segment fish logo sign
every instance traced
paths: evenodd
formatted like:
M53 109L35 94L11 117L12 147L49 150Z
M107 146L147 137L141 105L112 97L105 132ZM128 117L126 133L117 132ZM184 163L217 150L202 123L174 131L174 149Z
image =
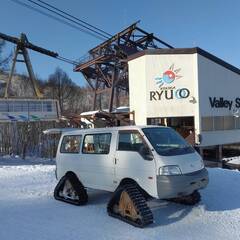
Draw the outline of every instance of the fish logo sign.
M159 88L166 84L170 84L174 82L176 80L182 77L183 76L178 75L179 71L180 73L181 68L175 69L174 68L174 64L172 64L169 68L169 69L165 71L162 75L162 77L157 77L155 78L156 82L156 83L159 87Z
M155 82L159 89L158 91L150 91L150 101L155 101L164 99L168 100L175 99L185 99L189 97L190 95L190 90L187 88L178 88L173 85L169 85L171 84L182 77L179 73L181 70L181 68L176 69L174 68L174 64L172 64L167 70L162 73L162 76L159 76L155 77Z

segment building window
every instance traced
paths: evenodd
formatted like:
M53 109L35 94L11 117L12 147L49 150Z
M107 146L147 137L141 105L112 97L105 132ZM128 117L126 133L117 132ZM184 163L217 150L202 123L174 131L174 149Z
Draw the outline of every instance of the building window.
M101 133L102 134L93 134L85 135L84 140L82 152L86 154L108 154L110 150L111 136L110 132L105 134Z
M164 118L147 118L147 125L165 125L164 120Z
M32 101L33 102L29 102L29 112L42 112L42 102Z
M213 117L202 117L202 131L213 131L214 129L213 121Z
M14 112L28 112L28 103L25 101L20 101L18 102L13 102L14 104Z
M235 123L234 116L224 116L224 130L231 130L235 128Z
M52 106L52 102L50 101L46 101L48 102L43 102L43 111L45 112L49 112L53 111Z
M222 116L215 116L214 119L214 130L216 131L220 130L218 131L224 130L224 117Z
M8 102L0 102L0 112L8 112Z
M8 111L10 112L14 112L14 102L9 102L8 105Z
M236 129L240 129L240 117L236 117L235 120L236 124L235 122L236 126Z
M70 135L68 136L64 136L61 144L60 152L63 153L79 153L80 149L81 137L81 135Z
M227 130L240 129L240 120L237 118L233 116L212 116L210 117L202 117L201 121L202 121L201 125L202 127L202 131L222 131Z

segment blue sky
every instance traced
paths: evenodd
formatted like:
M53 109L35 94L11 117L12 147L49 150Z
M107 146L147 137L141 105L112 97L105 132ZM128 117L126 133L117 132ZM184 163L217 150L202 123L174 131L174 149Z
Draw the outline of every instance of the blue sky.
M148 32L152 32L157 36L175 47L193 47L198 46L230 63L238 67L240 66L240 42L239 17L240 1L236 0L195 0L171 0L173 1L151 0L146 1L138 0L123 0L119 1L103 0L91 0L87 1L69 0L45 0L59 8L69 12L75 16L112 34L116 33L136 21L141 20L139 26ZM23 7L9 0L1 0L0 28L0 32L11 35L16 36L23 32L27 34L29 41L35 44L57 52L62 56L71 59L77 59L102 41L33 11ZM46 56L31 51L30 55L35 73L43 79L47 79L48 75L54 72L55 68L58 66L68 73L74 82L80 85L86 84L80 73L73 73L72 66ZM17 72L27 72L19 63L17 67ZM6 53L15 47L11 44L7 44ZM26 0L19 0L25 3Z

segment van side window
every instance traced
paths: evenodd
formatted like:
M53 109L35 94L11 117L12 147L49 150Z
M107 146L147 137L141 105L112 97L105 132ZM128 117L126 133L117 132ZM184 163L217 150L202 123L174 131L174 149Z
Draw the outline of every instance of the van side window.
M62 153L79 153L80 151L80 145L82 136L80 135L67 135L69 136L64 136L61 144L60 151Z
M119 137L118 150L123 151L134 151L139 152L140 148L145 146L145 143L144 143L142 138L139 132L137 131L120 131L119 133Z
M111 134L109 133L104 134L100 133L102 134L91 134L85 135L84 139L82 152L86 154L108 154L110 150Z

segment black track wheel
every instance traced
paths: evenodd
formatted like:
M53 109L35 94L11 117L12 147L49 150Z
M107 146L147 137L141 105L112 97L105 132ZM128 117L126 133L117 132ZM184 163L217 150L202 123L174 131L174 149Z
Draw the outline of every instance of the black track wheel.
M201 196L200 194L196 189L192 194L185 196L177 198L169 199L167 199L173 202L192 206L200 202L201 200Z
M139 190L136 184L129 184L118 187L113 194L113 195L109 202L107 208L108 215L117 218L130 224L136 227L138 227L142 228L148 225L149 224L153 223L153 217L152 213L150 209L147 205L146 201L142 194Z
M66 175L62 177L56 186L54 190L54 198L57 200L65 202L76 205L85 205L88 201L88 197L86 189L84 187L75 174L71 173L67 173Z

